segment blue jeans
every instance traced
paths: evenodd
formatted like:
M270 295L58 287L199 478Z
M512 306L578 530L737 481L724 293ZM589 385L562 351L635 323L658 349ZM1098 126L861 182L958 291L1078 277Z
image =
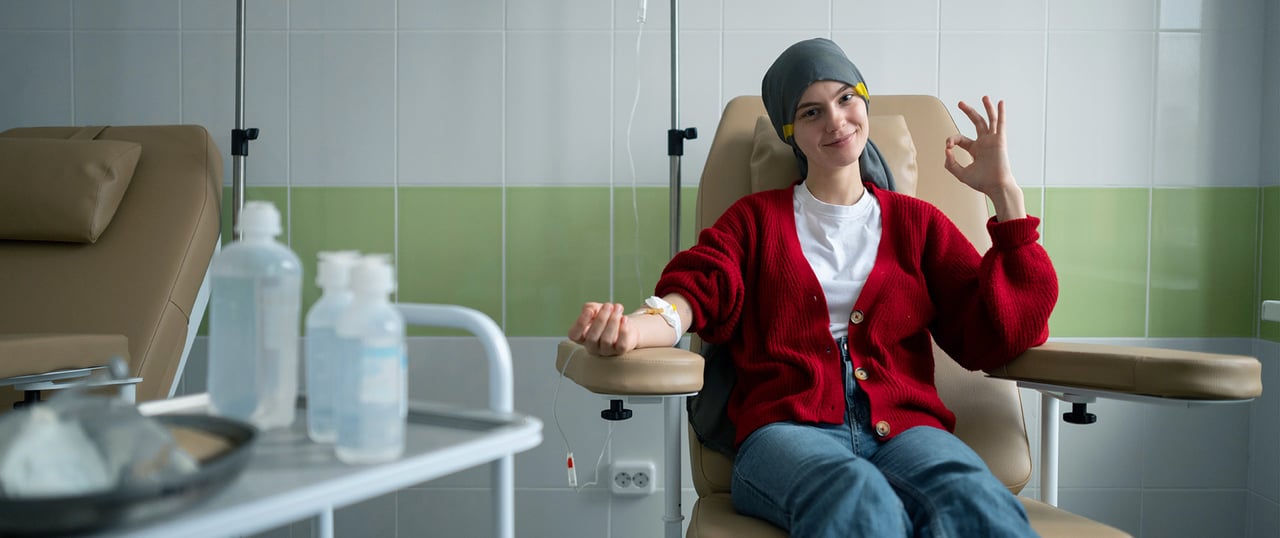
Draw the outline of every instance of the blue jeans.
M915 536L970 537L1036 536L1020 503L989 470L981 458L953 434L934 427L914 427L883 443L877 441L870 424L868 399L855 382L845 340L841 339L846 405L844 425L804 424L789 422L772 423L752 432L739 448L733 470L732 499L737 512L769 521L798 538L866 536L871 537Z

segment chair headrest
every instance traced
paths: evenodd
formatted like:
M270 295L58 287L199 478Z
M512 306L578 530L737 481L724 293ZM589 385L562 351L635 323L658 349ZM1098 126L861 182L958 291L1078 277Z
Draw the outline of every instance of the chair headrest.
M141 151L141 144L119 140L33 138L0 138L0 239L94 243L112 220L134 174Z
M751 193L786 187L798 180L798 168L792 148L779 139L767 115L762 115L757 118L753 137L750 164ZM917 174L916 149L904 117L900 115L874 115L869 117L871 138L880 150L894 177L896 190L902 193L915 196L918 179Z

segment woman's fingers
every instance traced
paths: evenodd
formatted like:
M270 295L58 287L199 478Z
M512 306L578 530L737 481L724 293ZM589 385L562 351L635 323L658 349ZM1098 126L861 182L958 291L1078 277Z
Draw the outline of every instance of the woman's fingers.
M964 167L956 160L951 144L948 145L945 151L945 157L944 168L954 176L958 178L964 173Z
M973 140L961 134L956 134L948 137L946 141L948 149L954 146L957 146L968 151L974 142Z
M973 108L961 100L958 105L962 112L966 114L974 125L978 136L981 136L990 131L989 123L986 118L984 118Z
M587 345L590 350L593 347L598 347L599 342L607 324L608 316L612 313L614 304L605 303L590 321L584 335L584 345Z
M998 114L989 96L983 96L982 100L991 125L994 125L989 130L994 134L998 134L1002 131L999 127L1001 118L1001 114Z
M574 339L586 348L588 352L598 355L615 355L619 353L616 346L623 321L623 313L624 309L623 304L603 303L586 322L580 339Z
M593 320L602 307L602 303L589 302L584 304L582 311L569 330L567 335L569 339L581 344L585 339L585 335Z
M997 133L998 131L1003 137L1005 133L1005 104L1003 100L998 101L998 106Z
M612 355L618 353L616 346L618 339L619 328L621 324L622 314L623 309L621 304L615 304L609 312L604 324L604 328L598 340L598 344L603 354Z

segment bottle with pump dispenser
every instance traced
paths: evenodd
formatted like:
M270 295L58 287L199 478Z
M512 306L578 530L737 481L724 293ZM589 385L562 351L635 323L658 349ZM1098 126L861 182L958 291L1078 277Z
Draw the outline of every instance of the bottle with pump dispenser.
M337 336L336 327L340 317L353 300L348 280L351 268L360 257L356 251L339 251L335 252L319 252L318 258L316 284L322 289L322 295L309 311L305 319L305 343L304 350L305 386L307 397L307 431L311 440L318 443L334 443L337 437L336 410L338 403L338 374L341 364L340 341Z
M395 283L392 267L385 256L372 255L361 258L351 270L352 302L339 319L336 335L343 341L338 398L338 432L335 450L338 459L347 463L372 463L396 459L403 453L407 406L407 373L404 318L389 299Z
M209 330L208 390L215 414L247 421L264 430L290 426L294 420L299 377L298 342L302 271L298 258L289 248L275 239L281 232L281 217L275 206L268 202L250 201L245 203L239 226L242 238L226 245L212 260Z

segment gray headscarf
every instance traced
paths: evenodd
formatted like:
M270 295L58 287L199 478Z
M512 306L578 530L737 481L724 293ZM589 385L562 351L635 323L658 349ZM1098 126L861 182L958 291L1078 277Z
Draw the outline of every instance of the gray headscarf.
M794 149L797 160L801 179L807 177L807 160L792 137L795 109L805 90L815 82L827 80L850 84L869 107L869 96L864 79L857 68L833 41L823 38L815 38L796 43L785 50L775 61L765 74L762 83L762 96L765 107L778 136ZM868 139L865 149L859 159L862 179L872 183L877 187L888 190L894 190L893 177L876 146Z

